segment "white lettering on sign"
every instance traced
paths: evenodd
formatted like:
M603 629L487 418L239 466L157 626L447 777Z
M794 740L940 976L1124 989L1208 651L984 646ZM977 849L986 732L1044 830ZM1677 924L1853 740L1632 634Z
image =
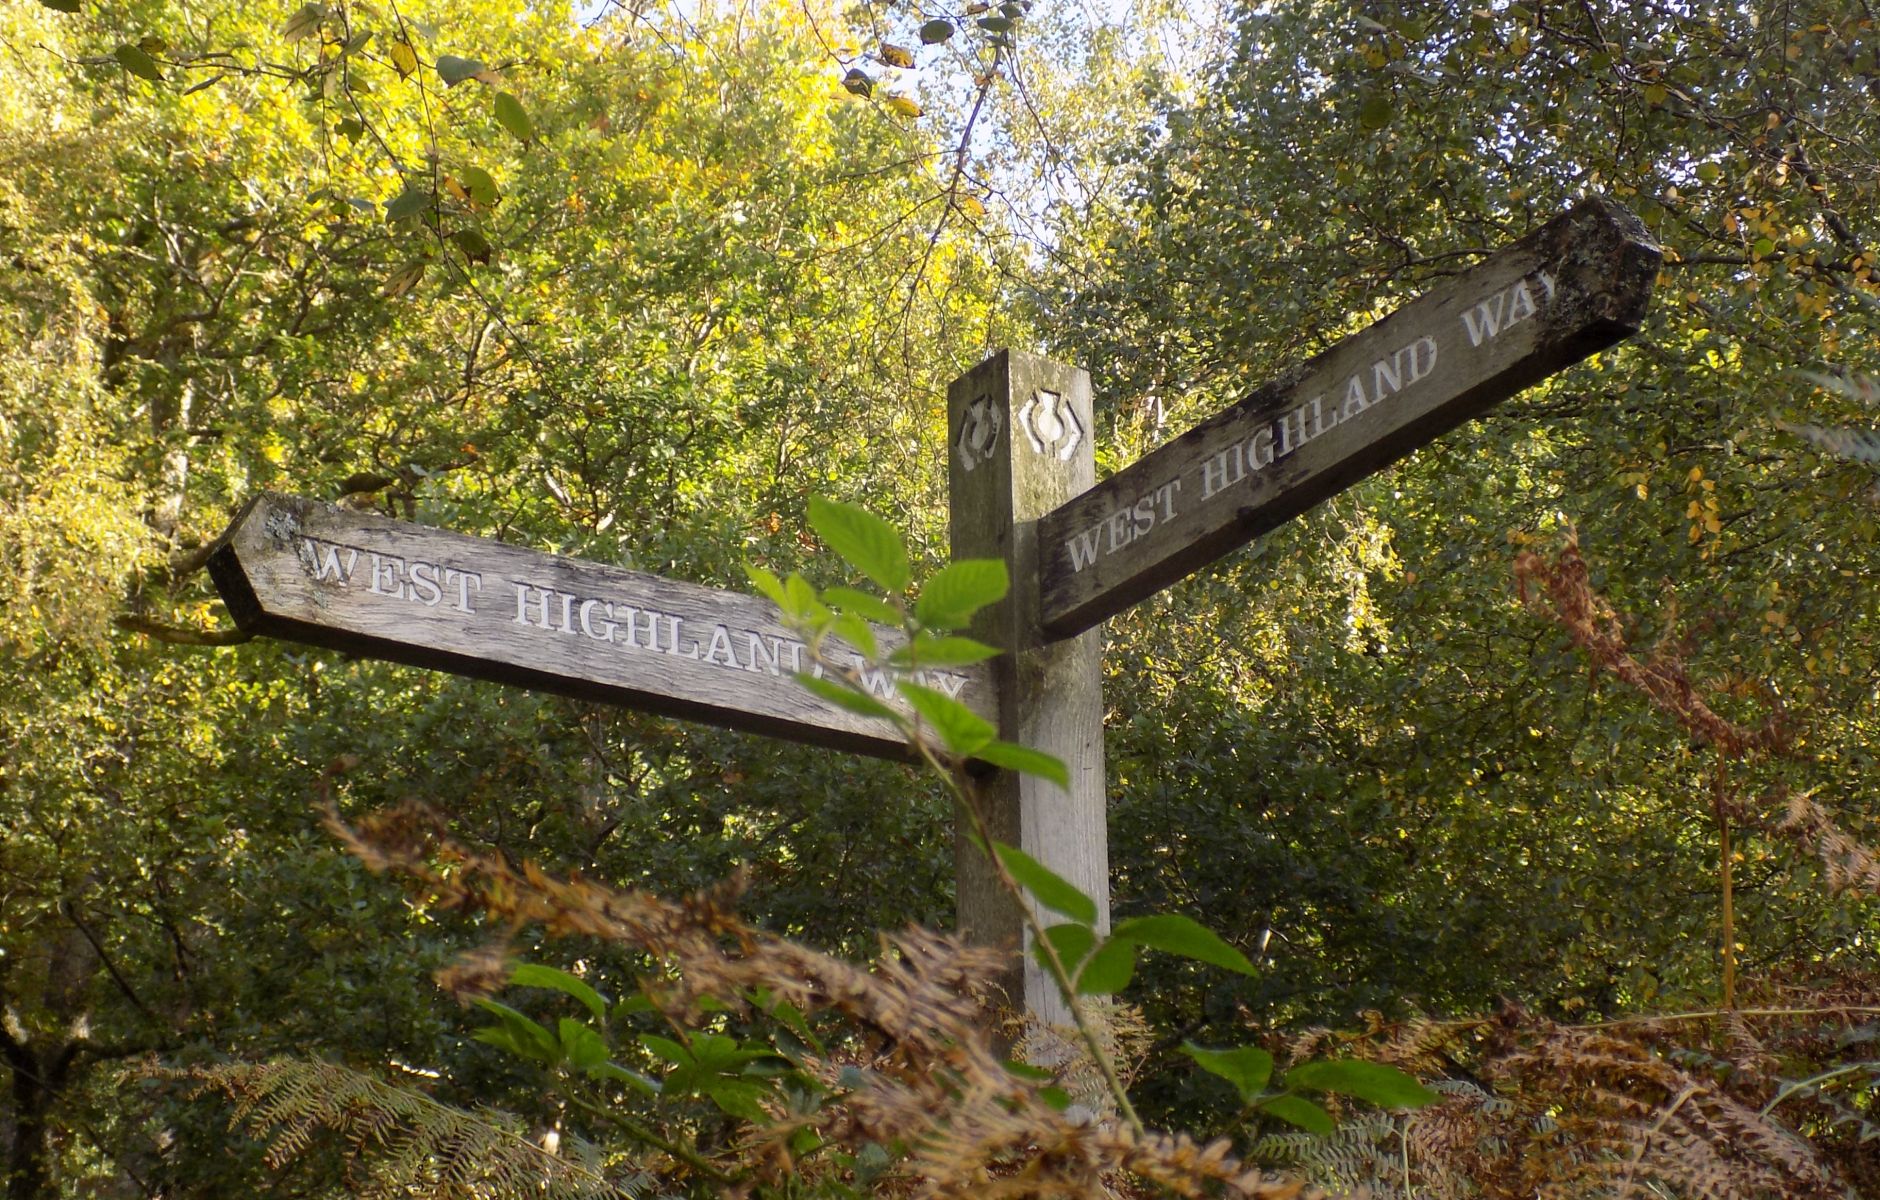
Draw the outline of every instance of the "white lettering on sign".
M510 625L621 648L625 652L664 654L724 669L780 676L804 672L809 649L802 640L718 623L699 623L679 614L594 596L585 596L525 580L508 580L515 601ZM473 615L483 588L483 575L439 564L330 543L305 535L297 535L300 561L314 582L333 588ZM855 673L875 697L894 698L894 676L870 667L861 656L827 647L824 662L808 662L807 670L819 678L831 672ZM915 671L913 680L958 699L969 677L953 671Z
M1298 402L1245 437L1218 450L1148 494L1109 512L1103 519L1066 538L1063 551L1074 573L1083 571L1177 517L1175 501L1187 482L1194 505L1204 505L1243 486L1338 426L1351 423L1433 375L1442 352L1436 335L1426 334L1414 338L1336 383ZM1478 349L1543 311L1557 297L1557 277L1542 270L1524 278L1460 312L1461 351Z
M1555 297L1556 277L1546 272L1538 272L1533 276L1516 283L1463 313L1461 319L1472 347L1479 347L1505 330L1530 318ZM1541 289L1542 295L1537 303L1530 279Z

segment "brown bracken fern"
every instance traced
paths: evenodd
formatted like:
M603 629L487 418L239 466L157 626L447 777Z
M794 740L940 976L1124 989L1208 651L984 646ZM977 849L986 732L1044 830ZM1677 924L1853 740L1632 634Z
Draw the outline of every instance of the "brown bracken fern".
M695 1023L707 1008L745 1010L746 998L759 990L806 1013L839 1017L873 1045L864 1082L856 1082L853 1058L804 1056L800 1064L836 1098L809 1111L775 1112L710 1165L730 1192L790 1179L798 1186L841 1167L826 1147L903 1146L908 1156L888 1190L917 1197L1099 1197L1143 1180L1182 1197L1221 1196L1282 1200L1318 1194L1300 1182L1275 1178L1236 1159L1226 1138L1203 1145L1184 1135L1147 1133L1051 1105L1035 1083L1007 1071L976 998L992 987L1002 956L920 928L882 937L882 953L867 968L833 958L757 929L735 914L733 884L678 901L546 874L527 863L519 868L449 838L429 809L410 804L348 824L329 808L328 827L369 867L401 876L431 904L480 914L505 931L533 925L552 935L591 937L651 955L665 968L643 982L648 995L675 1021ZM488 958L449 978L459 988L493 978ZM822 1150L808 1157L798 1151L805 1130Z

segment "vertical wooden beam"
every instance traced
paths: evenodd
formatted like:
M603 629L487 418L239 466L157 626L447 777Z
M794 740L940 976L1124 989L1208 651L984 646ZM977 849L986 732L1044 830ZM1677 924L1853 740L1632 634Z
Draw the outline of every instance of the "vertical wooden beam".
M980 789L994 838L1021 848L1096 899L1101 926L1108 927L1108 870L1099 630L1046 644L1040 630L1038 519L1094 484L1090 382L1086 372L1024 353L1002 350L950 385L948 436L952 556L998 558L1007 562L1013 585L1007 600L982 614L974 635L1008 652L992 662L1000 737L1055 755L1069 765L1070 793L1047 781L1006 771L993 772ZM1023 943L1023 917L963 828L955 835L959 926L970 940L1017 950ZM1006 989L1013 1004L1050 1023L1065 1024L1070 1016L1051 981L1027 954L1008 974Z

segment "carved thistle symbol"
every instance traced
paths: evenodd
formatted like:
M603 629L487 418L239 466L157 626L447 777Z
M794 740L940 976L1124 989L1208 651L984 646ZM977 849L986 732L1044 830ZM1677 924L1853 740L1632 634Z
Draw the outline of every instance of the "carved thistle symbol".
M969 472L989 457L997 442L1003 423L1002 414L989 396L981 396L972 401L962 415L959 433L954 447L962 468Z
M1054 456L1061 461L1068 461L1083 439L1084 431L1072 406L1060 393L1040 389L1020 408L1016 421L1037 454Z

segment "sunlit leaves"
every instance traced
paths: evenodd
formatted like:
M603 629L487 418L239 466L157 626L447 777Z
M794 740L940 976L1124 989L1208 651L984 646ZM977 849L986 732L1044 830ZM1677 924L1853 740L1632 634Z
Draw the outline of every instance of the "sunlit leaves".
M445 54L437 57L435 68L440 78L447 87L454 87L468 80L487 80L490 76L488 67L481 60Z
M499 92L494 96L493 113L498 123L517 138L525 143L534 139L534 126L528 114L516 97L506 92Z
M163 71L151 55L137 45L126 44L118 46L111 54L126 71L141 78L154 82L162 82L165 78Z

